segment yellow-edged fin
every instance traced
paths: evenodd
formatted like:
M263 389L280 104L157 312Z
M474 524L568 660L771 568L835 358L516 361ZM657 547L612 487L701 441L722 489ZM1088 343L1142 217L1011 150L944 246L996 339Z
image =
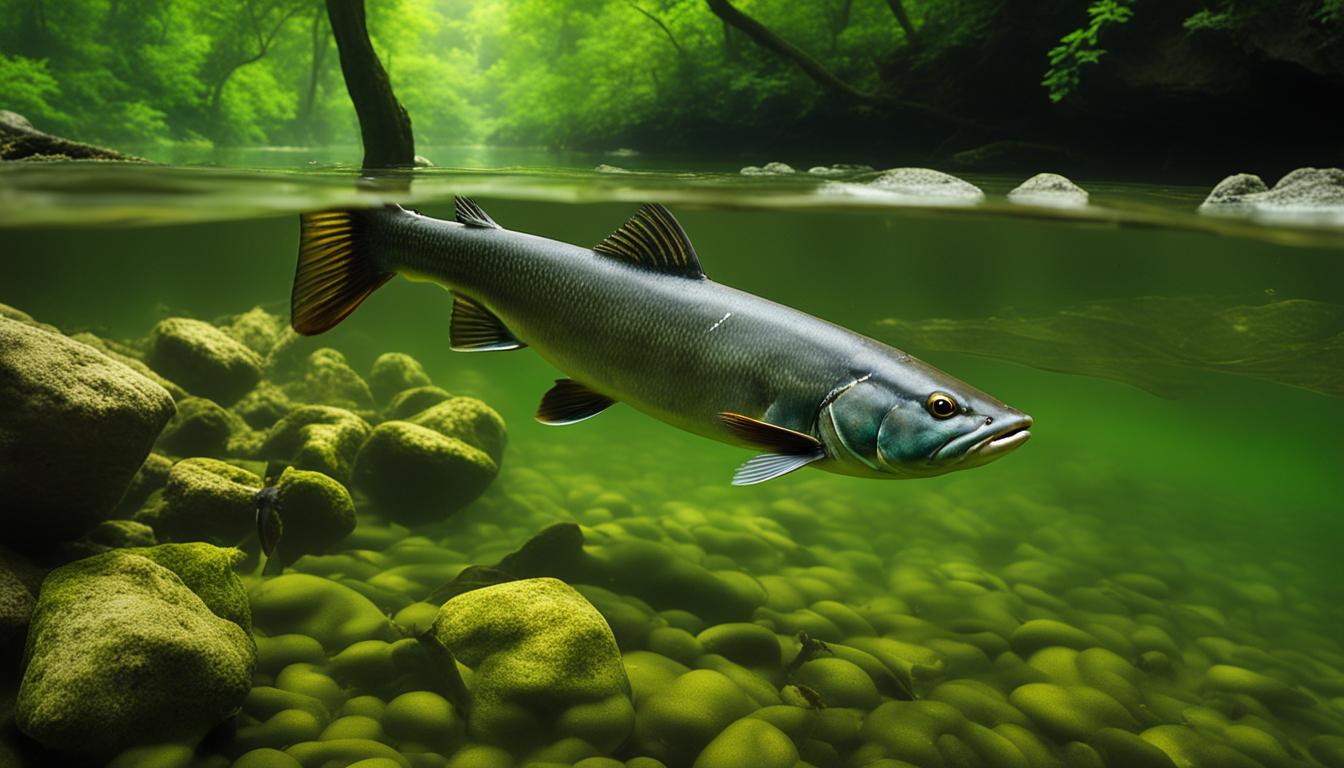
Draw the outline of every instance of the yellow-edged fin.
M369 295L393 276L393 272L383 270L361 242L361 224L366 212L354 211L326 211L301 215L301 241L291 301L291 324L296 332L305 335L319 334L335 326L351 313Z
M506 328L501 320L479 303L464 295L454 292L450 331L450 340L451 348L456 351L500 351L518 349L527 345L519 340Z
M549 425L569 425L586 419L598 414L616 402L611 398L594 391L583 385L570 379L558 379L553 387L545 393L539 406L535 417L537 421Z
M459 196L455 198L455 218L457 222L469 227L502 229L475 201L470 198Z
M669 211L659 203L642 205L633 217L594 248L597 252L654 270L702 280L705 276L694 248L685 232Z
M722 412L718 415L720 420L736 438L743 442L773 453L784 454L805 454L821 448L821 442L812 436L737 413L729 412Z

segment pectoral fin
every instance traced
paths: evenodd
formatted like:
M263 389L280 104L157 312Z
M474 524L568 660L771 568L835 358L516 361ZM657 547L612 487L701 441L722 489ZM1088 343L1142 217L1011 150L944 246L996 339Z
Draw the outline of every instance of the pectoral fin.
M723 412L719 414L720 420L737 439L768 451L749 460L738 468L732 480L732 485L752 485L776 478L826 457L824 448L820 441L810 435L737 413Z
M741 465L734 474L732 484L736 486L753 485L779 477L825 457L824 451L819 447L812 452L805 454L785 454L769 453L756 456Z
M544 395L535 417L539 422L549 425L567 425L576 423L596 415L615 403L613 399L592 390L581 384L570 379L558 379L553 387Z
M454 293L450 330L450 341L452 349L458 351L496 351L522 348L527 345L519 340L506 328L501 320L479 303L461 294Z

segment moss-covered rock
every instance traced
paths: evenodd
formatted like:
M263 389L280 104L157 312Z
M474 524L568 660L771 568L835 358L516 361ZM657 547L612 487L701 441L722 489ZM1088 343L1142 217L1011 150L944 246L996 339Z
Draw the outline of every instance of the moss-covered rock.
M254 624L269 634L299 633L313 638L320 642L329 654L334 654L354 643L363 640L393 641L399 637L391 621L374 603L356 591L333 580L306 574L289 573L259 583L250 590L250 597Z
M643 699L638 709L633 745L639 754L651 756L662 761L672 768L687 768L707 745L731 723L751 713L758 706L726 676L713 670L694 670L677 677L660 690Z
M162 544L150 547L127 549L129 553L141 555L172 571L219 617L232 622L247 631L251 631L251 612L246 589L233 567L242 561L243 555L239 550L200 542Z
M268 429L297 406L281 388L264 380L231 407L231 411L243 420L246 424L255 429Z
M120 516L130 516L156 491L162 488L166 483L174 463L172 459L160 453L150 453L136 472L117 507L116 513Z
M288 326L286 319L279 315L273 314L258 306L240 314L218 320L215 323L226 333L250 349L258 355L264 357L271 351Z
M599 613L579 594L559 580L543 578L504 583L460 594L444 604L430 630L431 635L474 673L468 722L471 735L485 742L519 748L523 743L570 737L581 738L606 753L618 747L630 733L634 719L630 688L613 634Z
M194 458L181 461L173 466L163 492L163 505L150 523L161 541L207 541L218 544L236 544L254 531L256 515L255 495L264 485L262 478L240 467L216 459Z
M278 550L284 562L290 562L304 555L325 552L355 530L356 518L354 503L345 487L323 473L289 468L285 469L276 483L275 507L284 526Z
M296 385L291 394L309 402L359 411L370 410L374 404L373 396L368 385L360 375L350 367L342 353L332 348L322 348L310 353L304 367L301 385Z
M390 398L384 409L385 418L389 420L406 420L432 407L453 397L449 392L439 387L430 385L416 387L398 392Z
M469 397L453 397L427 409L408 420L413 423L430 428L446 436L458 439L486 453L497 465L501 463L507 440L506 426L501 416L492 408L481 400Z
M221 618L171 570L142 555L118 549L55 569L45 580L34 612L17 711L17 722L22 731L51 750L107 757L133 744L196 740L240 706L250 687L255 651L249 634L236 623Z
M433 385L432 381L420 363L412 356L402 353L389 352L378 356L371 367L368 379L368 383L376 402L381 406L387 406L394 396L406 390Z
M165 389L90 347L24 323L0 318L0 404L0 485L0 521L10 542L44 543L75 538L110 515L148 453L156 437L174 413L174 403Z
M737 721L726 728L707 745L694 762L693 768L736 768L749 765L755 768L792 768L799 761L799 752L792 740L783 732L765 720L748 717Z
M237 401L261 380L262 360L254 351L209 323L187 318L168 318L158 323L149 336L145 362L156 371L185 388L188 392L205 397L227 406Z
M234 435L245 430L245 424L239 416L208 399L199 397L187 397L177 402L178 412L166 427L159 439L158 448L169 454L179 456L228 456L230 442Z
M85 540L95 545L110 548L139 547L153 546L158 542L153 528L146 524L134 520L120 519L102 521L85 535Z
M23 648L35 602L34 596L19 574L15 573L4 553L0 551L0 666L0 687L7 686L10 677L19 667L19 657Z
M477 498L493 480L498 470L497 464L483 451L458 439L446 436L433 429L408 422L390 421L378 425L360 450L355 465L354 482L386 516L398 522L422 522L438 520L457 511Z
M262 458L287 462L300 469L319 471L343 483L350 479L357 454L372 430L364 419L345 409L318 405L296 407L273 425L268 431L259 452Z

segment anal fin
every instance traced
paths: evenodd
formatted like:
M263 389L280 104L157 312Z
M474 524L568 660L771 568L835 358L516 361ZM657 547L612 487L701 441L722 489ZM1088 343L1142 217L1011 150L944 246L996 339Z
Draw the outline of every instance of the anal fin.
M617 402L611 398L594 391L571 379L558 379L555 384L543 397L536 414L536 420L544 424L558 426L573 424L596 415Z
M518 349L527 346L511 333L500 319L479 303L459 293L454 293L450 333L450 341L452 349L458 351L498 351Z

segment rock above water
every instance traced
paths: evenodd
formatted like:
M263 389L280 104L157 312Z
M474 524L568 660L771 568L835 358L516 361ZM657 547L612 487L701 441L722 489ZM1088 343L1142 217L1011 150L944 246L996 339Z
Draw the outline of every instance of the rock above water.
M635 723L629 684L614 637L603 617L575 590L556 579L542 578L510 582L466 592L445 602L429 632L460 661L474 671L471 687L470 734L481 741L514 747L529 738L546 741L570 737L581 738L604 752L610 752L624 742Z
M227 406L237 401L260 381L263 361L256 352L209 323L187 318L169 318L159 322L150 334L146 362L157 372L180 385L190 392L210 399Z
M92 348L53 333L8 319L0 319L0 426L0 520L10 541L45 543L74 538L109 516L175 409L167 390Z
M1028 179L1007 194L1008 199L1015 203L1052 207L1081 207L1088 203L1089 193L1064 176L1052 173L1040 173Z
M984 192L974 185L956 177L939 171L923 168L897 168L880 172L874 176L860 176L859 180L847 182L831 182L822 188L822 192L896 203L919 204L971 204L981 202L984 198Z
M114 150L61 138L38 130L23 115L7 110L0 110L0 160L8 161L27 160L111 160L144 162L142 158L125 155Z
M1219 182L1200 206L1201 211L1237 210L1250 208L1271 211L1308 211L1344 209L1344 168L1301 168L1284 175L1273 188L1269 188L1258 175L1241 173L1230 176Z
M789 175L797 173L796 169L786 163L778 162L771 162L762 167L752 166L748 166L741 169L739 173L745 176L762 176Z
M29 655L18 697L16 717L20 730L49 749L105 758L129 746L173 740L195 741L238 708L248 693L256 654L250 635L236 623L221 618L171 570L142 555L116 550L67 565L52 572L42 586L28 639Z
M404 421L388 421L377 426L359 452L354 468L354 483L392 520L403 523L435 521L453 513L475 500L493 480L498 470L497 465L487 453L459 439L447 436L431 428Z

